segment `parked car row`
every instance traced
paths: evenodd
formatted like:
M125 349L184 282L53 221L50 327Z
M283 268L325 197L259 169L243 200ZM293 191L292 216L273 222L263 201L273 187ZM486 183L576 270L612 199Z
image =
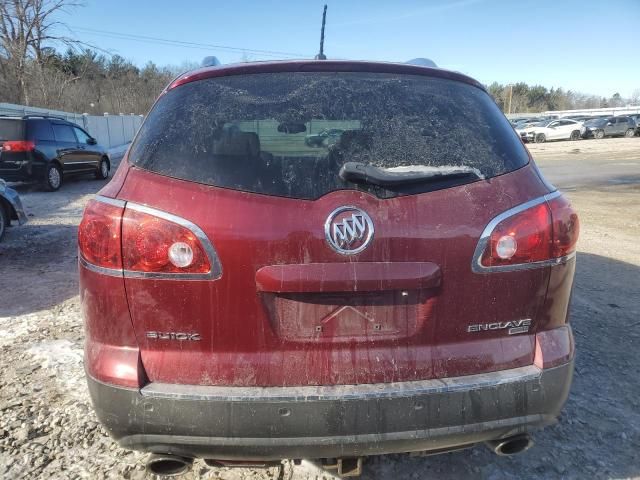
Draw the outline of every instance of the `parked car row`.
M100 179L108 178L111 166L107 150L98 144L96 140L79 126L60 117L28 115L24 116L0 116L0 240L13 220L20 224L26 223L27 218L18 194L15 190L7 186L6 181L16 181L37 182L49 191L59 190L64 177L70 175L91 174Z
M576 140L590 138L601 139L605 137L621 136L630 137L640 134L640 115L634 116L607 116L591 117L577 116L573 118L566 117L562 118L546 118L536 121L532 119L519 119L514 124L512 120L512 125L524 142L541 143L552 140Z

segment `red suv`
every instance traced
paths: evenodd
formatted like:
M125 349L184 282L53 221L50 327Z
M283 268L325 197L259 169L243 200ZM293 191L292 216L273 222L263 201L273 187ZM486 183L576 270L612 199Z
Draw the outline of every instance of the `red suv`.
M513 454L530 447L529 429L553 422L568 396L573 370L574 344L568 317L579 223L567 199L543 179L519 138L480 83L459 73L405 64L327 61L293 61L203 68L177 78L161 93L111 182L87 206L79 231L81 297L86 329L85 366L96 415L122 447L153 452L149 467L155 474L184 471L195 457L225 464L307 458L321 459L344 475L357 473L362 456L394 452L445 451L486 441L498 454ZM307 137L326 130L339 131L333 141L308 144Z

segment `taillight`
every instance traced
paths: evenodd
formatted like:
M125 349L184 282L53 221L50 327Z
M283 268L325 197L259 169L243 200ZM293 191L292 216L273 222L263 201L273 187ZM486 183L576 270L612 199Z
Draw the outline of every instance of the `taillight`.
M29 152L35 150L35 143L32 141L5 141L2 146L2 152Z
M216 278L221 275L221 269L215 250L201 229L190 222L170 214L137 204L121 201L98 196L87 204L78 234L81 261L89 268L99 267L98 272L127 277L172 278L196 279Z
M571 254L575 252L580 230L579 220L577 214L572 208L570 202L563 196L559 196L552 199L548 202L551 212L553 224L553 250L552 254L554 258L562 257Z
M482 257L482 265L488 267L502 265L508 265L535 262L551 258L552 237L550 212L545 202L525 210L502 221L493 230L489 238L489 244Z
M87 205L78 232L78 241L81 258L90 264L99 267L122 270L121 241L121 225L124 202L120 206L116 200L113 204L95 200L90 200Z
M473 271L480 272L506 270L514 270L554 264L565 260L574 253L579 233L579 222L576 214L565 197L556 192L505 212L494 219L483 232L473 260Z
M123 222L123 265L125 271L155 273L197 273L202 274L211 272L211 265L203 245L198 237L192 230L173 221L146 212L131 208L126 209Z

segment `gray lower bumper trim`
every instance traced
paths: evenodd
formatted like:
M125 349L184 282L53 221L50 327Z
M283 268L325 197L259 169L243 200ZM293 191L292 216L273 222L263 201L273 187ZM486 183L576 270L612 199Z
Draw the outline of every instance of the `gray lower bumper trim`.
M197 386L156 383L150 383L139 392L145 397L184 400L228 401L237 402L263 402L267 401L300 402L342 400L367 400L383 398L393 398L429 394L439 394L458 391L468 391L494 387L504 383L535 381L540 378L542 371L534 365L517 368L468 376L418 381L376 384L345 385L333 386L273 387L243 387Z
M336 457L449 448L498 438L552 422L558 414L568 395L573 369L572 362L558 367L542 370L532 366L497 372L449 379L376 385L317 387L250 388L226 387L188 387L172 385L151 384L140 390L117 388L89 378L89 387L98 417L114 437L125 447L150 451L218 459L266 459Z

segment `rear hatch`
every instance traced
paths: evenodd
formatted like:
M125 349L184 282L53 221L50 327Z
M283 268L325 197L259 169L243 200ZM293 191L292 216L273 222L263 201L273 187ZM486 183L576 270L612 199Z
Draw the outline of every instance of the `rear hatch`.
M207 385L321 385L389 382L458 376L531 364L536 324L545 296L549 272L543 268L496 274L473 273L472 256L485 225L500 212L549 192L529 164L527 153L507 121L484 90L464 82L418 75L341 72L283 72L209 78L178 86L165 92L149 115L130 150L128 161L133 165L119 194L121 199L172 214L196 225L212 243L221 271L213 278L146 275L125 275L127 296L145 370L151 381ZM532 327L510 336L505 329L478 329L473 326L530 319ZM135 235L136 224L127 225L126 214L122 236Z

